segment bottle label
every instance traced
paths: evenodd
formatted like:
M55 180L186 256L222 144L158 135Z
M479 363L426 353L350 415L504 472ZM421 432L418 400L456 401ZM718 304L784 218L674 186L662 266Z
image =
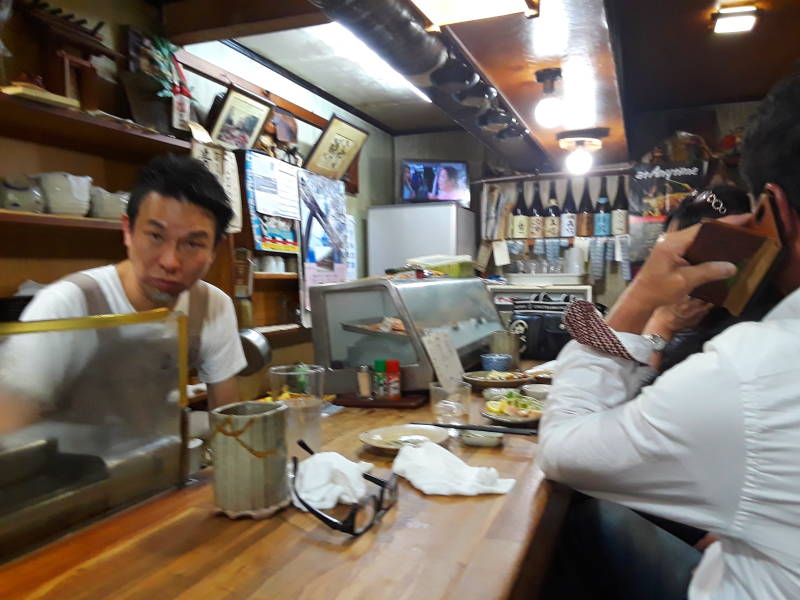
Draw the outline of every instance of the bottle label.
M589 237L593 235L594 228L593 221L593 213L580 213L577 217L577 222L576 235L582 237Z
M560 218L548 216L544 218L544 236L550 238L556 238L560 236Z
M594 215L594 236L606 236L610 235L611 229L611 213L598 213Z
M628 211L626 210L617 209L612 211L612 235L621 235L628 232Z
M513 231L512 238L523 239L527 238L528 234L528 217L523 215L514 215L512 219L513 227Z
M540 216L528 217L529 223L529 237L534 238L544 238L544 217Z
M565 238L574 237L576 232L576 219L577 215L570 213L566 213L561 215L560 230L560 237Z

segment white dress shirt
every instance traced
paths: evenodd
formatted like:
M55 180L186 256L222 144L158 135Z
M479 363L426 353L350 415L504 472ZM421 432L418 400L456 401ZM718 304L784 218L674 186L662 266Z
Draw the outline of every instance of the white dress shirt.
M653 385L640 389L640 384L653 370L636 362L612 357L572 341L560 353L553 385L542 422L539 459L546 476L594 496L713 532L721 539L707 549L689 587L689 600L740 599L774 600L800 598L800 321L800 290L796 290L759 322L737 324L705 344L704 352L694 355L660 376ZM638 334L616 333L633 357L645 363L653 346Z

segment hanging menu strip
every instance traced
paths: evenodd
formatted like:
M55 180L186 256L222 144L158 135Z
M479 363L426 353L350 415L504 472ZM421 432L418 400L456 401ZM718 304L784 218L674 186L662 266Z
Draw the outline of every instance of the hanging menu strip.
M463 381L464 372L457 352L453 344L452 339L447 331L428 329L422 334L422 341L430 359L439 382L448 393L456 392L459 384Z

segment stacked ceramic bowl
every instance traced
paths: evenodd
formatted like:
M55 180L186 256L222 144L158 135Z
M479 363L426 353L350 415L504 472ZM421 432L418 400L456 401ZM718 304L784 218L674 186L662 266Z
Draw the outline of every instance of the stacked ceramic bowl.
M0 207L9 210L23 211L39 213L44 212L44 201L42 195L35 182L29 177L23 175L12 177L10 176L0 180Z
M47 211L51 213L63 215L84 216L89 212L90 204L90 190L92 178L87 176L78 176L67 173L55 172L38 175L38 179L46 200Z
M126 210L129 194L124 192L119 192L113 193L96 186L92 186L91 191L91 205L90 216L98 218L109 219L118 219Z

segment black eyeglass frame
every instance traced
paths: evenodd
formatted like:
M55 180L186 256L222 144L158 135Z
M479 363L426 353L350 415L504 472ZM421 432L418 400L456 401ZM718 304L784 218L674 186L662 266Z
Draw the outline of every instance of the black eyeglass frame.
M378 486L380 490L379 495L372 494L358 501L343 520L337 519L310 505L298 494L295 484L299 462L297 456L292 456L292 475L290 483L294 497L314 516L332 529L357 537L370 530L375 524L381 520L384 514L396 504L398 483L397 477L394 473L386 480L367 473L362 473L363 478ZM373 506L373 516L371 521L363 530L356 531L356 518L358 511L368 507L371 502ZM302 440L298 440L298 445L309 454L313 455L314 451ZM388 490L390 504L385 504Z

